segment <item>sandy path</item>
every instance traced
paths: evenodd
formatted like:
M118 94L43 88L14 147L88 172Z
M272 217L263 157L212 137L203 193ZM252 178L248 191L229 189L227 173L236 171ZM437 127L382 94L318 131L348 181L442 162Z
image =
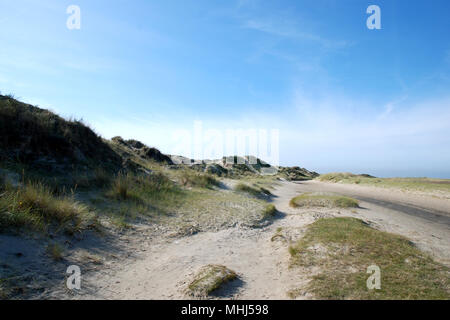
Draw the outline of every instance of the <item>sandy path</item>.
M300 192L322 190L343 193L349 193L347 189L316 182L310 182L298 184L283 182L274 191L275 197L273 202L282 214L270 226L259 229L246 229L237 227L217 232L207 232L184 238L160 238L148 241L137 237L131 238L128 248L137 252L137 257L114 263L104 271L91 272L83 278L83 285L89 289L74 298L87 299L180 299L187 298L183 292L188 280L201 267L208 263L222 264L234 270L240 275L240 279L218 294L222 298L245 299L288 299L287 293L290 289L302 287L308 279L308 274L302 274L300 270L288 270L288 243L279 239L271 241L278 228L282 228L287 238L295 239L300 236L304 227L319 218L330 216L352 216L364 219L379 229L404 235L410 238L421 248L429 252L441 262L450 265L450 231L447 225L368 202L361 202L362 208L356 211L323 209L303 210L293 209L288 206L289 200ZM364 196L386 199L381 194L373 195L373 190L363 191ZM61 298L62 292L54 292L51 296ZM306 292L301 298L310 298ZM413 197L406 202L415 201ZM397 200L389 199L393 204Z
M237 227L215 232L206 232L178 239L161 239L149 242L141 241L139 250L144 250L143 256L137 260L121 266L116 271L112 271L107 275L91 275L86 279L89 287L95 286L98 290L88 290L91 292L77 297L84 299L182 299L187 298L183 292L187 282L200 267L211 263L224 265L236 271L240 276L240 280L233 283L223 291L217 294L221 297L239 299L287 299L286 294L293 284L297 284L302 281L298 274L291 273L288 269L288 257L287 244L283 241L270 241L278 227L283 227L287 225L301 227L314 221L313 216L303 216L293 215L278 219L274 223L267 227L259 229L250 229ZM275 199L274 203L280 211L285 212L291 210L288 206L288 201L296 194L291 186L283 186L276 191L283 195Z

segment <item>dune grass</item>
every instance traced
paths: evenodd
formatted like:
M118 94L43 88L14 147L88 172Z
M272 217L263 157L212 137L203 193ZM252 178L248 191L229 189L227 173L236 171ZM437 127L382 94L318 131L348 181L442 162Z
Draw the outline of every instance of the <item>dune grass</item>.
M15 161L19 160L24 163L34 163L43 156L56 160L62 164L69 158L73 164L89 165L93 163L107 163L115 167L120 166L121 160L98 135L81 120L65 119L51 112L19 101L11 96L0 95L0 155Z
M269 190L263 187L259 186L255 184L251 185L249 185L245 183L238 183L234 188L235 191L243 192L251 195L256 197L267 196L271 196L272 194Z
M216 178L209 174L200 173L190 170L184 170L181 175L180 177L180 181L181 185L191 187L207 188L211 188L215 186L219 186L219 182Z
M275 206L273 204L269 204L267 205L266 205L263 211L263 218L269 218L274 217L277 211Z
M233 271L224 266L220 265L215 265L211 264L203 267L195 276L193 280L189 283L188 288L188 294L195 296L206 296L218 289L224 284L237 278L237 274Z
M372 228L359 219L351 218L329 218L318 220L309 226L303 238L288 249L291 255L291 267L320 267L321 271L312 277L307 289L318 298L325 299L450 299L450 291L449 268L435 262L427 255L418 250L409 240L401 236L380 231ZM366 269L371 265L377 265L381 271L381 289L368 289L366 283L369 276ZM318 245L322 250L317 251Z
M331 173L320 175L317 179L321 181L328 182L340 183L357 184L387 188L395 188L403 190L414 190L428 192L438 191L445 192L450 192L450 179L417 178L378 178L366 175L357 175L350 173Z
M123 174L125 173L119 173L113 181L110 188L106 191L106 195L117 200L139 200L143 201L148 200L164 200L167 196L181 193L181 190L168 177L161 173L156 172L149 175L145 174L138 175L131 173Z
M46 248L46 252L49 257L55 261L60 261L63 259L64 249L59 243L49 243Z
M295 208L302 207L318 207L341 208L355 208L359 206L358 201L352 198L342 196L322 194L306 193L295 197L290 200L290 206Z
M87 207L74 200L73 197L61 195L57 197L46 185L39 183L27 183L18 188L8 188L0 195L0 230L21 229L29 229L39 231L45 231L50 227L54 227L58 230L62 230L68 233L73 233L77 232L81 229L83 224L92 218Z
M108 189L104 190L102 194L98 198L94 198L94 205L98 207L102 212L107 212L110 217L111 223L119 229L124 230L130 228L130 223L137 218L155 218L167 215L172 216L185 201L189 194L178 185L161 172L153 172L150 174L145 174L121 173L116 176Z

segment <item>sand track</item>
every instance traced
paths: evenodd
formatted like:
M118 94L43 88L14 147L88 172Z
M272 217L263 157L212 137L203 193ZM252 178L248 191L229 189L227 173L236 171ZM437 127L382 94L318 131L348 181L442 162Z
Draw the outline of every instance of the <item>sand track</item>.
M258 229L236 227L216 232L206 232L183 238L158 237L147 241L137 236L129 238L126 249L136 253L133 257L112 262L101 270L94 272L90 272L83 277L83 289L80 294L72 296L62 289L46 294L45 298L106 299L181 299L188 298L183 292L187 282L197 270L206 264L222 264L236 271L241 277L211 298L242 299L288 299L287 292L291 289L300 288L308 282L308 275L296 270L289 270L288 242L300 237L305 226L322 217L335 216L350 216L362 218L381 230L397 233L408 237L422 249L432 254L438 260L450 266L450 230L446 219L450 216L449 201L445 205L435 199L404 195L395 195L387 190L385 194L375 188L364 188L335 185L314 181L298 183L283 182L275 189L273 201L280 213L270 226ZM308 191L323 191L351 195L361 198L361 208L357 210L315 209L300 210L289 207L289 200L296 195ZM428 203L434 203L418 214L407 211L412 208L419 211ZM284 237L272 238L280 227L283 231ZM299 298L304 300L312 297L305 291Z

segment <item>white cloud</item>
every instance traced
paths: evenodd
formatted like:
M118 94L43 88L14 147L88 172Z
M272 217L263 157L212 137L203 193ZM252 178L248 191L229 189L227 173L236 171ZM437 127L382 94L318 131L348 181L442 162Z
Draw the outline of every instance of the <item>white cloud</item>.
M339 40L333 40L325 38L317 34L312 32L302 31L301 27L291 22L285 22L283 23L277 22L252 19L253 20L247 20L243 25L243 27L276 36L281 37L288 38L296 40L301 40L316 43L326 48L341 48L346 46L349 44L347 41Z

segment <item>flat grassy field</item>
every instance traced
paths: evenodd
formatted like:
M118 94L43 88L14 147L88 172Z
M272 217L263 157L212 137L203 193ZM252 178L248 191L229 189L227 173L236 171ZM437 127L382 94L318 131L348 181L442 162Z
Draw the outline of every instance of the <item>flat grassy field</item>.
M405 190L412 190L428 192L438 191L450 193L450 179L417 178L383 178L369 177L365 175L357 175L349 173L330 173L328 174L324 174L315 179L320 181L329 182L341 183L356 184L374 186L386 188L395 188Z

